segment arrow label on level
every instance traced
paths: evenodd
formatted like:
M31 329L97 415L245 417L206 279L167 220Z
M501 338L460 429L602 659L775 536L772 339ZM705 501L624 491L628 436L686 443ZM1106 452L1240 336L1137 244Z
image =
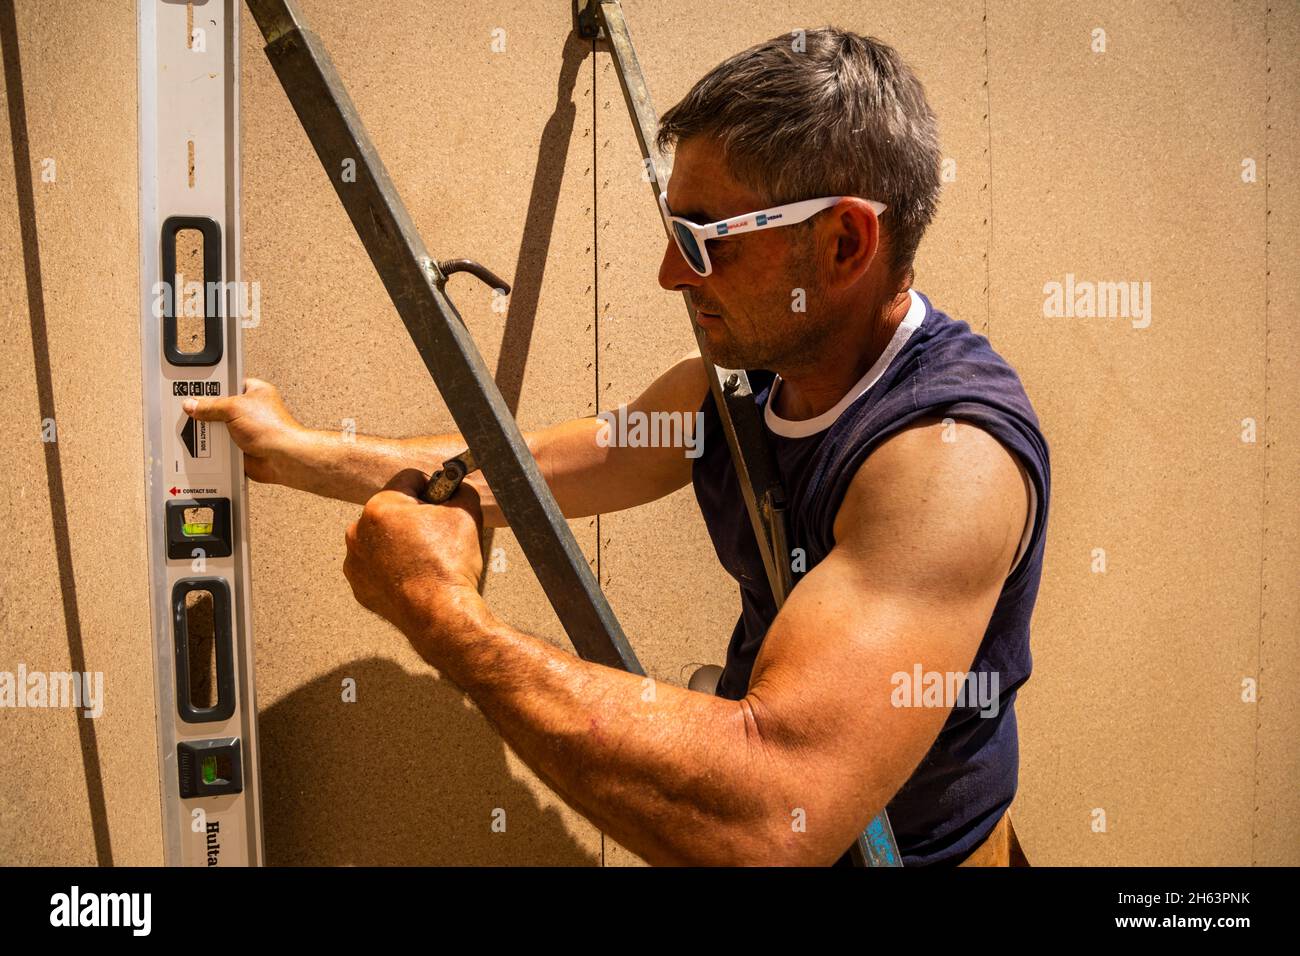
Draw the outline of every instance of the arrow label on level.
M211 458L211 451L209 422L198 421L192 418L188 418L181 431L181 438L191 458L200 459Z

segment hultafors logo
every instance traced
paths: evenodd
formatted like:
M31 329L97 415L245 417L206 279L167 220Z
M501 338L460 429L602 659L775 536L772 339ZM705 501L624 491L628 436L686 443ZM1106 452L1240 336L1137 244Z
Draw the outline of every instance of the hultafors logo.
M50 924L55 927L131 927L134 936L148 936L151 929L151 894L147 892L125 893L81 893L77 885L73 885L68 893L56 893L51 898Z
M219 841L219 835L220 825L219 821L214 821L206 824L206 834L207 866L217 866L218 860L221 849Z

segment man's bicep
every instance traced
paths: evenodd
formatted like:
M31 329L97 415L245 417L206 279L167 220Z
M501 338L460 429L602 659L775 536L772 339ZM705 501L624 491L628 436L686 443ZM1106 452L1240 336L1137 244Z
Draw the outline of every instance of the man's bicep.
M629 404L628 408L648 414L658 412L677 413L683 415L694 415L700 408L709 388L706 367L697 348L684 355L663 372L639 395Z
M622 410L614 412L613 427L618 428L618 416L626 417L628 433L639 427L655 439L614 450L613 457L622 459L620 471L624 480L645 488L636 497L635 503L650 502L690 483L693 463L702 451L702 406L709 387L705 366L697 348L681 358L661 374L639 395Z
M926 446L935 436L923 426L886 443L860 468L836 522L836 547L796 587L768 633L753 672L748 699L767 753L790 764L788 801L808 812L809 859L831 859L849 845L860 827L896 793L931 746L948 715L949 707L896 706L901 681L911 681L916 670L958 675L971 667L1006 574L1017 515L1014 494L1024 488L1013 459L995 442L964 433L971 445L962 456ZM814 834L814 812L822 828Z

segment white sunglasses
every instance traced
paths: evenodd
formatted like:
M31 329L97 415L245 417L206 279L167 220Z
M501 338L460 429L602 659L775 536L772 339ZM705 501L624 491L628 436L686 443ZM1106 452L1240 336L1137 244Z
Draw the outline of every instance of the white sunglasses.
M666 224L684 259L698 275L707 276L711 274L712 266L707 251L706 241L753 231L800 223L817 213L834 205L844 198L840 196L806 200L774 207L707 224L699 224L670 213L666 198L666 191L660 191L658 199ZM886 204L868 199L868 203L878 217L888 208Z

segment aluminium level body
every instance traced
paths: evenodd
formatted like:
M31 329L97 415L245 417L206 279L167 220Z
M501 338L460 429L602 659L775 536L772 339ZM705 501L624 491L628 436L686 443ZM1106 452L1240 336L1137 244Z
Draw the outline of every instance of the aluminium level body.
M140 297L148 552L164 860L167 865L261 865L263 854L247 536L247 498L242 455L222 424L191 423L181 407L187 397L227 396L242 391L239 242L238 2L215 0L190 5L162 0L138 0Z

